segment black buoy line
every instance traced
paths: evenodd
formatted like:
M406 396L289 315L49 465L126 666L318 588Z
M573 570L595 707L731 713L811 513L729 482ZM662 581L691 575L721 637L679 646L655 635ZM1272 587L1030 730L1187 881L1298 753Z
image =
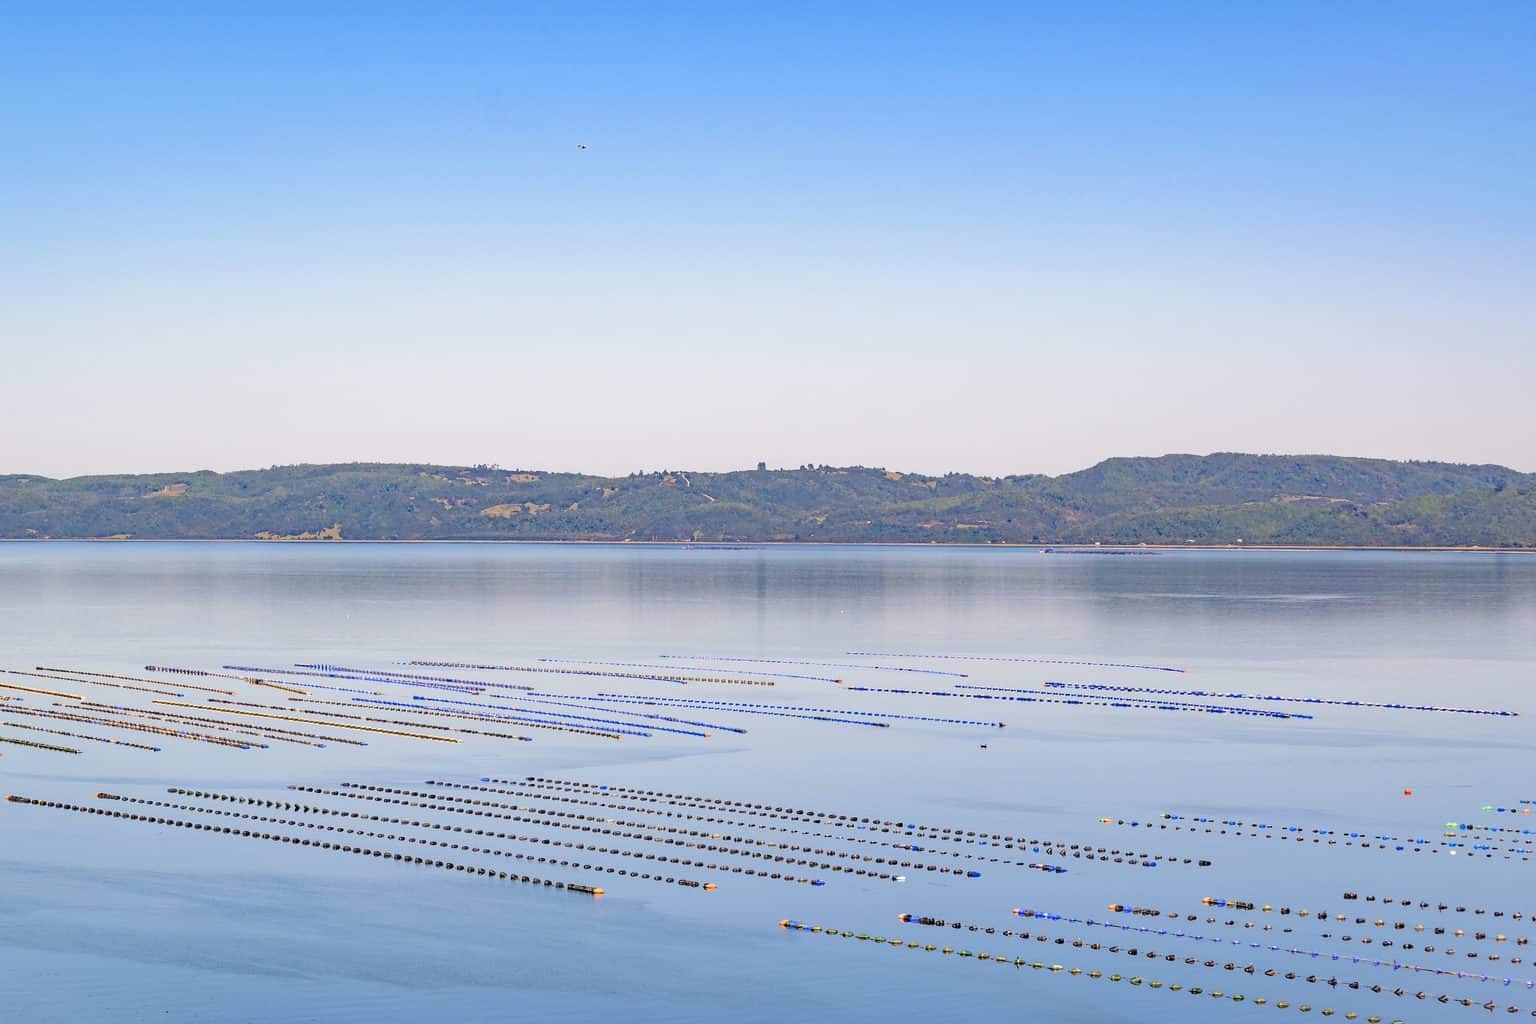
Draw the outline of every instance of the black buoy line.
M478 694L483 688L485 684L448 685L444 683L391 678L380 676L341 672L306 670L307 669L262 668L247 666L224 666L228 668L277 675L342 679L380 683L418 689L446 690L459 693Z
M1531 920L1536 922L1536 910L1526 912L1503 909L1471 908L1465 905L1453 905L1444 901L1416 900L1405 898L1397 898L1396 903L1405 908L1415 907L1444 914L1461 915L1488 916L1497 919L1507 917L1514 921ZM1345 901L1379 902L1385 905L1394 905L1394 898L1374 895L1361 896L1358 892L1347 891L1341 895Z
M1047 681L1044 685L1049 688L1079 691L1143 693L1157 695L1172 695L1318 705L1491 716L1496 717L1518 717L1518 712L1504 710L1409 704L1397 702L1379 702L1311 697L1304 697L1196 690L1168 689L1100 684L1088 684Z
M785 705L703 698L684 698L652 695L632 696L601 691L595 695L572 696L568 699L602 702L634 703L658 706L713 710L884 728L890 728L888 720L1000 728L1006 727L1006 722L957 719L896 713L824 708L816 706Z
M616 739L626 736L641 738L651 738L653 734L641 730L638 723L626 723L621 726L609 725L597 730L593 725L576 726L570 723L552 722L547 718L537 718L472 709L490 705L474 705L470 702L451 701L446 698L413 696L412 701L431 701L436 703L462 705L454 708L430 707L421 704L377 698L353 697L354 703L395 708L407 713L433 715L451 715L472 720L517 724L537 728L547 728L573 732L581 732Z
M320 716L324 719L336 719L408 726L419 729L434 730L501 739L529 742L533 739L527 736L495 732L430 723L402 720L349 713L328 711L306 707L302 709L307 714ZM294 702L306 704L321 704L352 708L358 708L355 704L322 700L315 698L289 698ZM213 698L212 702L218 704L236 704L247 707L264 708L273 706ZM329 726L338 724L327 720L320 723Z
M1175 711L1284 719L1307 718L1311 716L1288 712L1209 705L1195 705L1172 702L1161 702L1151 706L1140 705L1114 698L1033 696L973 693L939 690L928 691L885 687L849 686L848 691L903 695L1030 703L1114 708L1126 710L1148 710Z
M611 827L604 828L575 821L558 821L558 817L578 818L536 808L525 808L539 817L522 816L484 809L484 803L427 793L417 794L423 800L388 794L405 794L411 791L347 783L355 789L332 789L295 784L288 787L296 791L339 798L431 810L477 817L514 821L593 834L636 839L676 847L688 847L745 858L768 860L788 866L831 867L807 860L776 854L720 849L663 836L629 832ZM615 849L607 852L654 861L706 868L774 880L820 886L825 884L822 880L783 872L695 861L662 853L642 853ZM874 871L857 868L851 873L876 878L886 877ZM559 841L531 836L531 842L560 845ZM459 800L469 806L432 802L444 800Z
M614 810L630 813L745 828L782 834L803 836L876 847L972 861L1024 867L1054 874L1066 873L1067 869L1059 865L982 855L950 849L804 829L739 818L692 814L633 804L467 784L429 780L425 784L562 804ZM1145 866L1127 851L1083 848L1074 843L1069 851L1065 844L1058 850L1045 841L1043 850L1038 846L1033 850L1054 856ZM823 855L857 859L906 868L973 876L980 872L924 865L888 857L874 857L817 848L799 847ZM554 814L602 822L618 820L608 815L585 815L574 812L549 811ZM758 839L747 837L743 842L760 843ZM687 803L680 806L701 807L710 806ZM769 818L778 819L785 816L770 813ZM790 844L779 843L780 848L791 849ZM536 790L543 787L535 785L527 788ZM711 831L707 835L718 837L718 833ZM740 812L750 817L753 812Z
M1172 992L1185 991L1183 984L1177 982L1166 985L1159 979L1148 980L1138 974L1126 979L1119 973L1104 974L1096 969L1085 971L1079 967L994 953L922 943L844 930L787 919L779 920L778 927L787 931L812 933L857 940L871 945L938 953L1018 969L1026 967L1059 976L1084 977L1095 980L1106 979L1111 982L1128 981L1128 985ZM1245 994L1213 989L1208 994L1202 986L1190 986L1187 991L1192 996L1208 995L1212 998L1263 1006L1268 1002L1266 997L1256 997L1250 1000ZM1290 1009L1292 1004L1287 1000L1278 1000L1273 1004L1276 1009ZM1294 1008L1301 1012L1310 1012L1314 1007L1304 1002ZM1367 1024L1380 1024L1381 1017L1373 1015L1366 1018ZM1345 1020L1356 1020L1359 1015L1354 1012L1345 1012ZM1331 1017L1336 1011L1325 1006L1320 1013Z
M907 823L822 811L803 810L718 798L528 776L527 781L487 778L481 781L499 785L560 790L614 798L715 810L727 810L743 814L852 830L876 832L913 839L937 840L959 844L989 846L1000 843L1003 849L1029 848L1031 852L1044 852L1084 859L1122 857L1138 866L1155 866L1159 863L1176 863L1180 858L1140 852L1110 850L1090 844L1068 843L1063 840L1038 839L913 823ZM898 843L895 847L923 852L908 843ZM855 841L883 844L882 840L859 840ZM1055 847L1059 849L1042 851L1040 847ZM1182 858L1185 865L1194 862L1189 858ZM1209 866L1209 861L1201 861L1200 866Z
M1509 850L1496 844L1468 844L1451 840L1404 837L1353 831L1255 823L1164 813L1161 822L1101 818L1099 823L1134 828L1157 828L1225 836L1231 838L1293 839L1301 844L1309 840L1316 845L1340 846L1396 852L1440 852L1444 847L1452 857L1462 853L1473 859L1480 853L1492 859L1494 850L1503 852L1506 860L1518 855L1525 862L1534 851L1527 848ZM1186 820L1206 826L1170 824L1166 822L1181 822Z
M662 654L657 656L664 659L691 660L732 663L844 668L877 671L891 671L961 678L967 678L967 673L922 668L792 659L737 657L722 657L698 655ZM823 681L842 682L839 678Z
M5 674L20 677L130 691L149 693L166 696L180 697L185 695L179 692L156 688L137 686L126 683L108 681L101 679L93 679L50 672L28 671L13 669L0 669Z
M4 722L4 728L60 736L68 738L85 740L104 744L121 746L151 752L160 752L161 748L127 741L26 724L14 722ZM8 709L0 707L0 714L7 713Z
M244 728L245 723L230 723L226 721L199 716L174 713L121 705L108 705L86 702L79 706L91 708L100 713L130 716L151 721L162 721L242 734L287 740L291 742L318 741L311 745L322 746L331 743L358 746L367 746L367 741L321 733L315 733L272 726L256 726L260 731Z
M34 666L36 671L68 676L86 676L128 682L149 684L151 687L164 685L163 681L111 673L97 672L76 669L41 666ZM194 685L184 682L178 682L174 684L183 690L194 690L227 695L234 695L232 691Z
M512 873L376 849L235 828L72 804L11 794L6 802L29 806L187 829L218 835L262 840L382 859L474 875L491 879L537 885L576 892L601 895L603 890L585 883L571 883Z
M561 668L545 665L492 665L416 660L410 660L407 664L428 667L458 668L482 671L502 671L624 679L669 682L680 684L699 683L714 683L753 686L774 686L772 680L709 676L695 676L670 673L638 673L591 669Z
M1348 961L1353 964L1454 978L1482 983L1494 983L1506 987L1517 983L1528 990L1536 987L1536 981L1516 979L1507 976L1409 963L1392 954L1386 959L1369 957L1354 953L1292 947L1261 943L1239 938L1229 938L1149 925L1138 925L1080 918L1039 910L1015 908L1013 912L1016 916L1052 921L1058 921L1200 942L1206 941L1219 945L1224 944L1256 950L1265 950L1316 960L1335 962ZM1212 925L1220 923L1214 918L1206 918L1204 923ZM1237 927L1237 922L1230 920L1223 922L1227 927ZM1187 915L1186 921L1196 921L1195 915ZM1515 965L1522 962L1518 957L1509 961ZM1500 959L1493 955L1488 962L1496 962ZM1420 952L1433 952L1432 948L1426 948ZM1286 928L1283 933L1291 934L1293 930ZM1179 917L1175 912L1170 917Z
M78 755L82 752L78 749L17 738L0 736L0 743L53 752Z
M683 672L708 672L713 670L706 666L675 666L653 663L545 657L536 659L541 663L592 665L612 667L672 670ZM764 676L776 679L792 679L821 682L836 683L843 682L838 678L786 673L753 671L742 669L732 669L746 676Z
M1121 663L1022 656L997 656L952 654L892 653L849 651L848 656L902 658L925 660L951 660L1008 663L1048 664L1081 667L1111 668L1151 670L1183 674L1187 672L1185 668L1147 664Z
M449 841L375 832L359 828L278 818L247 812L103 793L98 793L97 798L150 806L278 824L291 827L342 833L406 843L461 850L475 853L660 881L713 892L717 885L586 863L576 863L558 858L467 845ZM170 792L198 799L229 802L306 814L337 817L487 838L493 838L534 845L556 846L580 851L655 860L662 859L685 866L706 866L689 860L672 858L658 858L653 855L531 835L527 836L418 820L365 814L309 805L174 788Z
M241 708L192 704L175 701L157 700L155 704L212 713L244 716L303 724L319 725L428 741L455 744L460 741L454 738L421 733L389 729L373 726L365 726L347 723L332 723L269 711L258 711ZM280 707L274 710L288 710Z
M1147 698L1117 696L1102 698L1088 698L1094 700L1101 700L1119 706L1120 701L1154 706L1158 708L1171 710L1188 708L1209 711L1222 711L1241 714L1253 714L1255 709L1228 705L1215 705L1163 698ZM954 690L977 690L1030 695L1057 693L1053 690L966 684L955 684ZM1292 712L1284 714L1280 717L1303 719L1315 718L1310 714Z
M167 725L154 725L146 723L114 720L97 713L91 713L80 704L59 706L55 704L51 710L33 707L23 708L13 705L7 707L7 713L22 714L33 717L91 725L96 727L151 734L245 750L255 747L266 747L264 744L172 728Z
M709 738L710 734L694 729L683 729L635 722L601 718L591 715L582 715L550 711L537 708L504 705L439 697L433 697L417 695L412 700L513 712L518 714L550 717L578 722L620 727L622 734L647 737L656 732L660 732L704 738ZM652 732L631 732L642 727Z

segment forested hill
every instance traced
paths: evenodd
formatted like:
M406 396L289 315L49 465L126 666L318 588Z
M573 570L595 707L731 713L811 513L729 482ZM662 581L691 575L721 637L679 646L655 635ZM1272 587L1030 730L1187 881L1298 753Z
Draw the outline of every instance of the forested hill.
M1536 476L1496 466L1305 456L1216 455L1113 459L1066 476L924 476L876 468L823 466L716 473L671 471L612 478L554 472L399 464L302 465L222 474L210 472L54 479L26 475L0 476L0 538L207 538L910 542L949 542L1354 545L1457 545L1536 547Z

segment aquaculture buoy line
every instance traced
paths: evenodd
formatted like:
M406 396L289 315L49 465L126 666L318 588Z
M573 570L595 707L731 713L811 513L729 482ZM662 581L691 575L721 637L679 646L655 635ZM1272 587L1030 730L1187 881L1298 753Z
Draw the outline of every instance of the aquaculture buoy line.
M856 721L840 717L829 717L829 712L836 716L859 716L863 718L1002 728L1007 726L1005 722L957 719L931 716L908 715L892 712L875 712L839 709L827 709L810 706L767 704L703 698L680 698L650 695L638 697L601 691L595 695L571 695L568 699L600 701L612 701L723 710L738 713L751 713L812 720L881 727L890 727L886 722Z
M1224 705L1212 705L1165 698L1144 698L1124 696L1116 696L1109 698L1088 698L1094 700L1113 701L1117 707L1121 701L1152 705L1161 709L1174 709L1189 708L1209 711L1218 710L1231 713L1248 714L1254 713L1254 709ZM1054 692L1027 688L956 684L954 688L958 690L975 690L992 691L1015 694L1035 695L1044 692ZM1295 712L1283 713L1283 717L1301 719L1313 719L1314 715Z
M171 706L211 713L238 715L304 724L320 725L429 741L454 744L459 743L457 739L441 736L346 723L330 723L302 717L230 707L209 706L162 700L153 702L159 705Z
M245 671L268 673L266 674L342 679L390 684L419 689L437 689L473 695L482 692L482 687L475 687L424 681L412 681L348 673L299 669L262 668L247 666L224 666Z
M1456 939L1502 944L1511 942L1511 937L1504 934L1475 930L1469 934L1465 929L1403 921L1389 921L1384 918L1351 917L1345 914L1330 915L1327 910L1309 911L1303 908L1295 912L1300 919L1312 918L1325 927L1332 927L1334 923L1362 927L1371 926L1394 934L1401 933L1400 939L1382 936L1379 940L1366 933L1357 937L1346 933L1337 935L1331 932L1321 932L1319 937L1344 942L1358 941L1367 945L1379 945L1384 948L1416 949L1415 943L1403 939L1444 936L1447 940ZM1260 908L1248 904L1238 905L1236 909L1268 913L1275 910L1269 903ZM1512 946L1523 947L1529 944L1528 938L1514 936ZM1428 953L1436 952L1434 945L1419 945L1420 949ZM1293 911L1288 907L1280 907L1280 916L1289 916ZM1497 963L1502 957L1495 952L1486 958ZM1443 951L1445 955L1456 955L1457 949L1449 947ZM1522 957L1516 955L1509 961L1515 964L1523 963ZM1243 922L1242 927L1249 930L1253 927L1252 922ZM1477 959L1478 952L1465 953L1468 958ZM1270 931L1274 926L1264 925L1261 930ZM1283 932L1290 933L1294 930L1285 926ZM1228 920L1227 926L1235 926L1236 922ZM1177 912L1170 912L1168 916L1177 917Z
M84 700L83 695L37 688L16 684L0 683L0 688L14 690L39 695L55 697L79 701Z
M301 709L308 714L321 716L327 719L335 718L391 725L402 725L417 729L427 729L515 741L532 742L532 737L424 722L393 719L350 713L327 711L306 707ZM328 705L362 710L352 703L330 701L313 698L288 698L298 703ZM215 698L210 699L215 703L224 703L255 708L272 708L283 710L281 706L266 705ZM333 726L337 723L324 721L316 724Z
M892 671L962 678L966 678L968 674L934 669L898 666L889 666L808 660L741 657L719 657L700 655L661 654L657 656L666 659L695 660L731 663L783 665L844 668L877 671ZM834 679L828 681L837 682L843 681Z
M371 857L475 875L498 880L519 882L590 894L603 894L595 887L581 883L575 884L460 864L449 861L435 860L365 847L354 846L214 825L71 804L13 794L6 797L8 803L187 829L218 835L256 839Z
M774 861L786 865L822 866L806 860L765 853L725 850L684 841L555 819L549 812L535 808L524 809L545 817L528 817L475 808L476 801L447 797L473 806L464 807L432 802L446 798L435 794L414 794L425 799L402 799L387 795L373 795L411 792L391 788L346 783L358 790L373 790L373 793L329 789L298 784L288 787L296 791L480 817L515 821L549 827L651 842L677 847L688 847L742 857ZM649 853L602 848L603 852L678 865L700 867L780 881L820 886L825 884L822 880L754 868L699 862L662 853ZM527 837L526 841L548 845L573 845L561 841L538 837ZM877 872L855 869L854 874L877 877ZM444 826L455 831L474 831L456 826ZM595 847L577 847L584 849L600 849Z
M1333 953L1208 936L1183 931L1077 918L1053 913L1016 908L1013 913L1017 916L1050 922L1058 921L1197 942L1205 941L1316 959L1326 958L1331 962L1349 961L1353 965L1398 972L1403 970L1443 977L1486 982L1500 979L1429 967L1412 965L1395 959L1366 958L1357 955ZM1220 967L1226 970L1293 981L1300 979L1313 984L1321 983L1336 989L1340 984L1352 990L1365 989L1377 994L1388 992L1397 997L1411 996L1421 1001L1431 998L1431 994L1423 991L1411 993L1400 987L1389 990L1382 985L1309 974L1304 979L1295 971L1281 972L1274 968L1261 969L1255 964L1219 963L1215 960L1184 955L1181 960L1188 966ZM1106 951L1174 963L1181 959L1179 954L1134 947L1125 950L1111 945ZM1466 1006L1479 1006L1478 1002L1466 997L1454 997L1443 993L1432 998L1443 1004L1453 1002ZM1064 945L1069 940L1037 934L1034 939ZM944 921L925 918L915 923L944 925ZM1072 939L1073 948L1084 948L1083 939ZM1103 947L1098 943L1088 943L1087 948L1097 951ZM1528 990L1536 983L1522 982ZM1029 932L1022 932L1020 938L1029 939ZM971 931L981 930L975 925L969 925ZM1514 979L1504 978L1506 987ZM1507 1012L1519 1012L1517 1006ZM950 927L961 928L956 922Z
M427 784L557 803L613 810L744 828L888 848L902 851L923 852L979 862L1021 866L1053 873L1065 873L1067 869L1059 866L992 857L884 840L817 831L742 819L685 813L606 800L583 799L572 795L550 795L522 790L547 788L539 784L521 784L505 780L481 779L485 782L499 782L520 788L504 789L428 780ZM1136 859L1148 855L1121 851L1072 845L1070 851L1063 842L1060 849L1053 849L1051 840L1040 840L1046 854L1080 859L1121 862L1129 866L1148 866ZM672 806L686 806L698 809L709 805L675 802ZM612 821L610 816L585 816L597 821ZM910 867L910 863L887 860L883 863L897 863ZM768 818L781 819L786 815L768 814ZM1033 852L1042 852L1040 846L1034 846ZM584 817L571 811L571 816Z
M317 670L334 673L352 673L365 677L370 676L414 682L434 682L479 689L487 687L527 689L521 685L497 684L480 680L473 680L413 673L408 673L377 669L369 669L318 663L295 663L298 668Z
M315 747L324 747L328 742L364 746L364 742L353 739L243 722L235 723L200 716L188 715L124 706L86 702L77 707L87 708L98 714L172 725L189 725L195 728L277 740Z
M137 804L329 832L336 832L392 841L460 850L475 853L670 883L706 891L716 891L717 885L588 863L577 863L552 857L479 847L449 841L382 833L339 825L284 819L246 812L97 792L97 799L124 801ZM233 802L249 806L258 806L304 814L334 816L384 824L392 824L537 845L555 846L587 852L642 858L651 860L666 859L640 853L530 835L526 836L428 821L366 814L304 804L241 797L172 787L168 792L204 800ZM704 867L688 860L670 859L671 863Z
M596 814L562 811L484 800L405 790L382 788L383 792L434 799L453 800L478 806L511 809L679 835L685 835L742 845L789 851L910 869L979 878L980 872L838 850L817 848L756 837L657 824ZM662 816L658 809L532 793L525 793L485 786L429 780L424 784L482 793L488 793L563 804L611 808L634 814ZM828 862L792 861L822 868L900 882L906 880L904 876L855 869ZM679 816L688 819L766 830L765 826L755 822L688 815ZM848 841L848 837L813 833L792 829L774 829L778 831ZM876 844L904 851L911 848L895 844ZM928 851L938 855L963 856L945 851ZM747 851L742 856L760 856L757 852ZM1025 865L993 858L994 862ZM382 789L362 785L362 789ZM1048 870L1042 865L1026 865ZM342 783L348 788L358 784ZM705 845L710 851L718 848Z
M1466 905L1454 905L1441 901L1418 900L1416 906L1420 909L1435 910L1441 913L1452 913L1460 915L1470 913L1476 916L1490 915L1496 919L1508 915L1515 921L1523 920L1528 915L1524 912L1495 909L1490 911L1481 907L1469 909ZM1379 900L1383 905L1393 905L1394 898L1374 895L1360 896L1358 892L1347 891L1341 895L1344 900L1351 901L1363 900L1367 902L1375 902ZM1396 901L1405 908L1415 906L1415 901L1409 898L1400 898ZM1531 920L1536 921L1536 909L1528 914Z
M1312 697L1299 697L1231 692L1171 689L1048 681L1043 684L1049 688L1088 691L1142 693L1158 695L1174 695L1303 704L1477 715L1500 717L1518 717L1518 712L1504 710L1409 704L1393 702L1378 702Z
M1019 969L1025 967L1059 976L1084 977L1096 980L1106 978L1111 982L1126 980L1118 973L1104 974L1097 969L1085 971L1075 966L1069 968L1061 964L985 952L978 952L933 944L877 936L797 921L786 918L778 921L778 927L786 931L805 932L857 940L876 945L938 953ZM1166 985L1159 979L1148 980L1138 975L1127 979L1130 985L1140 987L1145 983L1151 989L1173 992L1184 991L1184 984L1176 982ZM1267 997L1256 997L1250 1000L1243 994L1213 990L1208 993L1210 997L1239 1003L1246 1002L1261 1006L1267 1004ZM1190 986L1187 991L1193 996L1207 994L1201 986ZM1278 1000L1273 1005L1279 1009L1288 1009L1292 1005L1286 1000ZM1368 1024L1380 1024L1381 1017L1373 1015L1366 1018ZM1301 1012L1311 1012L1311 1004L1301 1004L1295 1008ZM1359 1015L1354 1012L1345 1012L1345 1020L1356 1020ZM1332 1016L1336 1011L1331 1008L1322 1008L1321 1015Z
M1018 837L980 831L892 821L830 812L788 808L719 798L529 776L524 781L484 777L481 781L499 785L574 792L699 809L727 809L743 814L852 830L879 832L903 837L984 846L1000 843L1003 849L1030 848L1030 852L1043 852L1092 860L1094 853L1136 858L1141 866L1180 862L1180 858L1141 852L1113 850L1060 840ZM906 843L892 843L896 849L922 850ZM856 841L885 845L884 841L843 837ZM1040 847L1058 847L1059 851L1041 851ZM1192 858L1183 858L1181 863L1192 864ZM1200 866L1210 866L1210 861L1199 861Z
M625 732L613 729L596 730L544 721L501 715L496 715L474 712L433 709L404 702L393 701L381 698L369 698L353 697L353 704L375 705L397 709L411 714L440 717L495 724L499 723L520 725L526 727L573 733L617 740L621 739ZM631 732L630 735L645 736L649 734Z
M153 725L145 723L111 720L98 713L74 710L81 705L67 705L71 710L57 710L61 705L54 705L54 709L47 709L9 705L6 712L40 718L164 736L245 750L254 747L265 747L266 744L254 743L171 728L165 725Z
M1398 949L1432 954L1438 951L1434 945L1420 945L1407 941L1398 941L1385 937L1378 940L1368 935L1355 936L1322 932L1317 935L1323 939L1340 942L1358 941L1365 945L1378 945L1384 949ZM1469 977L1486 981L1499 979L1464 971L1412 965L1393 960L1394 969L1407 969L1459 977ZM1131 908L1112 903L1108 909L1113 913L1127 913L1157 918L1162 916L1177 921L1181 916L1178 911L1161 911L1156 908ZM1407 922L1389 922L1378 918L1373 926L1410 938L1425 934L1426 926L1417 924L1410 935ZM1016 908L1014 913L1021 916L1037 916L1122 929L1133 927L1106 922L1084 921L1042 911L1020 910ZM1284 952L1313 956L1328 956L1335 961L1351 957L1357 964L1362 959L1356 954L1283 948ZM1205 917L1204 924L1252 930L1256 927L1253 921L1230 919L1219 921L1214 917ZM1220 942L1224 940L1216 936L1204 936L1136 926L1133 930L1150 931L1156 934ZM1328 911L1320 910L1315 913L1315 920L1326 927L1331 927ZM1252 948L1260 948L1258 944L1240 939L1230 939L1233 945L1248 945ZM1348 925L1351 919L1346 915L1334 915L1332 921ZM1496 963L1503 959L1497 952L1486 955L1487 962ZM1366 918L1358 917L1352 920L1358 927L1372 924ZM1263 924L1257 930L1267 933L1275 932L1275 925ZM1304 920L1314 915L1303 908L1295 914ZM1448 956L1455 956L1458 952L1453 946L1439 951ZM1446 928L1434 928L1430 936L1447 935ZM1199 921L1197 914L1181 915L1186 922ZM1295 934L1294 927L1282 926L1280 932L1287 935ZM1490 937L1485 933L1475 933L1475 941L1487 941ZM1509 964L1518 965L1525 961L1518 955L1510 958ZM1479 954L1475 951L1464 953L1467 959L1479 959ZM1493 936L1495 943L1508 942L1508 936ZM1293 911L1287 907L1281 907L1280 916L1289 916ZM1466 932L1457 929L1452 938L1466 937ZM1254 910L1251 904L1240 904L1237 908ZM1266 913L1275 909L1266 903L1261 910ZM1201 902L1208 907L1217 905L1207 899ZM1526 981L1526 987L1536 987L1536 981ZM1517 940L1516 946L1524 946L1525 942ZM1505 977L1502 982L1509 984L1511 979Z
M900 658L910 658L924 660L954 660L988 662L1048 664L1084 667L1152 670L1183 674L1187 672L1185 668L1147 664L1123 663L1016 656L994 656L946 654L893 653L849 651L848 656Z
M1099 823L1134 828L1160 828L1227 836L1232 838L1293 839L1304 844L1310 835L1313 844L1385 850L1440 853L1439 847L1447 847L1452 857L1462 852L1474 857L1480 851L1504 848L1485 844L1468 845L1449 841L1379 835L1363 832L1250 823L1193 816L1187 820L1217 827L1201 829L1193 826L1158 824L1152 821L1101 818ZM1185 820L1185 816L1165 813L1161 816L1164 822ZM1529 850L1515 850L1505 854L1525 855L1533 852ZM1242 828L1254 828L1253 832L1235 831Z
M26 724L14 722L4 722L4 728L54 735L69 738L86 740L104 744L121 746L151 752L160 752L161 748L127 741ZM0 713L8 713L9 709L0 708Z
M1525 807L1495 807L1492 805L1485 805L1480 809L1484 812L1495 813L1504 813L1528 815L1532 815L1532 810L1529 806ZM1531 804L1532 801L1524 800L1520 800L1520 804Z
M750 705L738 707L731 702L661 698L652 696L640 697L601 694L597 695L565 695L566 699L591 702L628 703L659 707L672 707L696 710L713 710L738 714L746 714L879 728L890 728L889 722L866 721L821 714L807 714L768 710L759 710ZM535 691L536 695L545 696L553 695L542 691Z
M1113 698L1031 696L975 693L962 693L954 691L928 691L894 688L881 688L862 686L848 686L848 691L917 696L946 697L967 699L1115 708L1127 710L1153 710L1219 714L1284 719L1310 718L1296 713L1244 708L1230 708L1218 706L1161 703L1148 707Z
M545 657L539 657L538 662L545 663L591 665L614 667L672 670L674 666L652 663ZM755 672L742 669L735 669L745 675L754 676L767 676L778 679L794 679L819 682L840 683L841 679L836 678L776 672ZM675 666L676 671L690 671L707 672L712 670L705 666Z
M160 681L146 678L68 668L60 668L44 666L34 666L36 671L75 676L88 676L130 682L146 683L153 686L161 685ZM174 683L183 690L195 690L233 696L233 691L224 690L215 688L198 686L183 682Z
M546 665L482 665L462 663L413 660L405 664L433 667L462 668L485 671L505 671L548 674L670 682L679 684L698 683L717 683L752 686L775 686L771 680L655 673L633 673L591 669L559 668Z
M643 719L663 721L746 735L748 729L732 726L686 719L655 713L630 711L625 709L603 707L594 709L585 704L545 697L528 696L521 699L551 705L586 710L602 710L606 713L629 716Z
M57 674L50 672L27 671L14 669L0 669L0 672L10 675L60 682L64 682L131 691L136 691L168 696L185 696L182 693L160 689L154 689L122 683Z
M438 704L459 705L551 717L576 721L622 727L621 731L628 735L649 736L649 732L629 732L630 728L638 727L639 723L600 718L593 716L556 712L533 708L492 704L446 698L418 696L411 698L417 701L428 701ZM656 732L664 732L704 738L709 738L710 734L703 731L645 724L644 728Z
M82 752L78 749L17 738L0 736L0 743L47 751L77 755Z

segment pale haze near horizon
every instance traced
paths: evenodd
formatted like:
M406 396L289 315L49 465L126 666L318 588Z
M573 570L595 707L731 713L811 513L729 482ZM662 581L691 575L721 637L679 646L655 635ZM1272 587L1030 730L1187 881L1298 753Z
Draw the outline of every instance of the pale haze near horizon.
M0 471L51 475L248 468L299 462L422 461L597 472L854 462L923 472L1061 473L1113 456L1220 451L1327 453L1536 466L1536 213L1531 126L1536 115L1536 7L1527 4L1326 6L931 5L743 10L672 5L373 7L366 14L280 3L242 14L151 3L117 11L63 4L10 12L0 71L0 337L7 385L0 409Z

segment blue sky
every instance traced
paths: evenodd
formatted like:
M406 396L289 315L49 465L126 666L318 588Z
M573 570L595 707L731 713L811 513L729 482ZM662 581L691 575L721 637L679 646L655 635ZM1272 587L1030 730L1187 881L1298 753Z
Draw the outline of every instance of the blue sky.
M0 58L0 337L9 385L0 412L0 472L73 473L245 467L302 461L424 460L599 471L821 462L993 473L1071 470L1111 455L1220 450L1297 451L1536 464L1536 4L645 4L257 4L48 4L7 11Z

